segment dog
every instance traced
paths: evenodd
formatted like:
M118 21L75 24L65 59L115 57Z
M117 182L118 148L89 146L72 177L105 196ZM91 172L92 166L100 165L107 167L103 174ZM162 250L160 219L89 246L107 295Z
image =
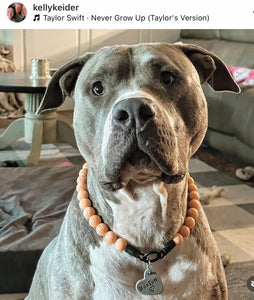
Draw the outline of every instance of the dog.
M223 62L214 54L198 46L183 44L149 43L130 46L124 45L106 47L94 53L88 53L65 64L56 72L49 85L38 111L53 109L61 105L65 96L73 95L75 103L74 114L74 128L77 144L82 155L89 165L87 184L90 199L105 223L118 235L125 238L130 244L143 253L158 253L180 228L186 215L187 205L188 166L189 160L201 144L207 128L207 105L201 86L205 81L216 91L226 90L238 93L239 89ZM227 289L225 276L219 252L203 210L200 209L196 225L182 244L175 247L164 257L153 263L150 270L152 258L144 262L124 251L117 251L113 245L108 245L102 237L98 236L83 216L78 204L77 193L75 193L68 208L59 234L47 247L40 258L27 300L90 299L104 300L121 299L227 299ZM145 268L158 275L164 287L160 295L143 295L135 290L136 282L143 278Z

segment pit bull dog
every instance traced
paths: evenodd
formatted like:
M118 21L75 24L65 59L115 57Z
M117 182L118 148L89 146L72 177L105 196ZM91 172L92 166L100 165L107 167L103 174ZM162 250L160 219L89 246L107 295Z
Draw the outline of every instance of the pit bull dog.
M73 95L75 101L74 118L74 127L77 144L82 155L89 164L87 187L91 201L104 222L118 235L124 238L142 253L158 253L177 232L182 225L186 216L188 196L188 162L201 143L207 128L207 106L201 84L206 82L216 91L227 90L239 93L239 88L232 78L223 62L214 54L194 45L151 43L152 44L125 45L106 47L95 53L88 53L65 64L56 72L49 85L39 110L53 109L60 105L66 95ZM39 261L27 300L94 299L100 300L139 299L227 299L227 290L225 276L217 246L209 227L206 216L201 208L194 228L181 245L176 246L165 256L152 264L150 271L150 258L146 261L150 274L156 271L163 285L163 291L157 295L141 295L135 288L136 282L143 278L146 264L126 251L117 251L114 246L106 243L103 237L99 237L83 216L75 193L66 213L59 235L48 245Z

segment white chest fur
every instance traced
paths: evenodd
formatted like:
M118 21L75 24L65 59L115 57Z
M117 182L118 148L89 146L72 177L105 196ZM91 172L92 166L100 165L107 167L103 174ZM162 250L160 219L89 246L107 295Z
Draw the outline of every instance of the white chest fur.
M118 252L114 247L107 244L103 241L99 248L91 248L90 255L91 264L90 271L92 272L95 284L94 299L99 300L124 299L128 300L135 299L192 299L198 300L200 293L199 288L201 285L201 278L205 281L212 277L211 266L206 256L202 252L194 253L193 249L195 242L193 238L186 240L186 247L181 246L176 248L160 261L153 263L153 269L160 277L164 286L164 290L161 295L151 296L141 296L135 289L136 282L142 278L147 265L124 252Z
M166 229L165 206L164 204L165 200L163 195L159 191L159 184L153 184L141 186L135 186L134 182L126 188L119 191L116 195L120 202L120 204L110 203L113 210L114 221L113 228L114 231L121 236L125 237L130 243L138 247L157 247L162 244L162 237L165 233Z
M162 189L160 185L154 183L153 185L141 187L130 186L117 192L117 197L121 203L110 203L113 211L114 220L113 229L118 235L126 238L128 242L143 250L149 251L158 249L162 246L168 224L166 199L168 195L166 191ZM124 252L120 252L115 249L113 245L108 245L103 239L99 247L90 248L91 271L93 275L95 286L94 299L128 299L142 299L142 296L135 291L136 282L143 277L144 271L146 267L144 263ZM144 296L144 299L199 299L198 287L200 286L200 278L211 278L211 267L207 257L198 249L193 251L196 246L196 242L194 238L190 236L183 244L174 248L167 256L153 264L153 268L161 278L164 286L164 291L162 295L152 296Z

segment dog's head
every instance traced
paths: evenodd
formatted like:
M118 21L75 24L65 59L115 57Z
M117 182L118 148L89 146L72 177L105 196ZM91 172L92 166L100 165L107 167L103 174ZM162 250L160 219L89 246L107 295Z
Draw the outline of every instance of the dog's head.
M98 174L98 181L102 187L108 190L117 190L127 183L130 179L140 182L159 179L167 183L175 183L183 179L187 171L189 159L199 146L207 129L207 107L204 95L200 84L206 82L217 91L226 90L239 92L239 88L232 78L225 65L218 57L202 48L192 45L174 45L155 43L130 46L124 45L120 46L106 47L95 53L90 53L69 62L63 66L56 72L49 85L39 110L49 109L57 107L63 102L63 98L74 90L75 109L74 114L74 124L76 139L81 153Z

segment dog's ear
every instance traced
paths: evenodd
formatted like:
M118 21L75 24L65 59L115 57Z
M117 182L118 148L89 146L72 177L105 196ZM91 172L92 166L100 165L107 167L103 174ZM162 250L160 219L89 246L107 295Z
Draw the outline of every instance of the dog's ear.
M85 64L90 58L94 53L87 53L80 57L74 59L68 62L59 68L55 73L50 81L43 98L39 107L36 113L38 114L45 110L52 109L59 107L63 103L66 96L70 96L75 87L76 82L79 74L81 70Z
M188 44L176 44L175 46L183 52L190 60L195 67L199 75L201 83L207 82L214 90L219 91L227 90L232 91L236 93L240 93L240 88L232 77L229 71L224 63L221 59L211 52L203 48L194 45Z

